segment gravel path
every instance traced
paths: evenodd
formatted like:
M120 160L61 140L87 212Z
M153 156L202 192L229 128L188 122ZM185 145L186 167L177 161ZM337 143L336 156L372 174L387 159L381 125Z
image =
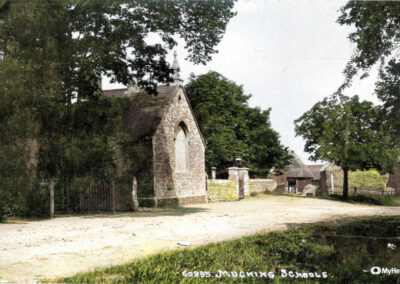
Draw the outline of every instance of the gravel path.
M191 246L235 238L260 232L284 229L292 225L345 218L346 217L380 215L400 215L400 207L383 207L351 204L317 199L262 195L258 197L235 202L189 205L178 211L143 213L138 214L130 213L111 215L99 215L59 218L43 221L0 224L0 280L17 281L30 281L42 278L53 278L90 270L96 267L120 264L135 258L151 254L159 251L177 248L177 242L189 241Z

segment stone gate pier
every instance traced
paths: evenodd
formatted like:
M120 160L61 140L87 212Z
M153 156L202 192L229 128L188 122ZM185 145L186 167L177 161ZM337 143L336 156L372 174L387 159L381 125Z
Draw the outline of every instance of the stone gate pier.
M228 180L232 181L236 183L237 189L239 192L239 197L242 198L250 194L249 189L249 168L245 167L245 165L242 159L238 158L235 161L235 166L233 167L228 168L228 176L229 174Z

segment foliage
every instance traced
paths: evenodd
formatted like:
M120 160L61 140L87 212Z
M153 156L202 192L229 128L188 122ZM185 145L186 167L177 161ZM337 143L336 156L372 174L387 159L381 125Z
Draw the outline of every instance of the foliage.
M137 193L140 198L150 197L154 196L153 158L153 146L151 140L141 140L132 143L129 137L123 135L119 135L118 139L115 141L118 149L117 153L118 157L116 163L122 168L118 170L120 175L133 177L134 175L137 179L138 191Z
M207 194L208 192L208 198L212 201L234 201L239 199L239 194L236 183L231 181L224 181L224 183L220 183L210 180L208 183Z
M187 249L161 253L123 265L106 268L100 268L94 271L56 280L63 283L109 283L117 281L126 282L167 283L210 283L238 283L263 283L268 282L268 278L261 277L229 277L215 278L219 270L234 271L273 272L275 277L271 281L282 283L296 281L321 281L329 283L396 283L398 275L394 274L390 275L373 275L362 270L369 270L372 266L387 267L396 267L400 254L399 249L391 250L386 247L388 242L394 243L398 247L400 243L397 239L400 217L381 217L364 219L334 226L327 224L290 229L282 232L275 232L245 237L234 240L199 246L193 249ZM313 278L303 279L281 278L281 268L287 271L308 272L316 272L320 274L324 271L328 272L328 277L319 279ZM195 271L211 271L211 278L204 278L204 274L185 278L181 273Z
M0 63L0 101L0 209L0 220L4 216L8 216L16 214L24 215L32 210L28 210L31 195L36 195L37 188L35 179L36 173L36 166L35 157L37 141L36 136L39 130L38 122L35 119L38 113L37 109L30 107L41 100L36 94L40 93L45 97L51 90L50 86L44 84L38 85L34 77L31 73L33 68L31 63L24 65L12 58L4 58Z
M351 84L352 79L356 76L359 71L363 72L361 78L368 76L370 70L374 65L378 64L380 69L379 78L376 84L376 92L378 96L384 103L385 110L388 112L392 133L396 133L397 143L400 143L400 133L399 129L400 113L398 110L400 105L399 87L400 61L399 63L400 35L400 2L396 1L354 1L349 2L341 8L340 15L336 21L341 25L348 25L356 28L348 36L351 42L355 44L355 51L344 71L345 77L345 81L339 89L340 92Z
M210 71L206 74L198 76L192 75L186 89L189 99L197 120L207 143L206 156L206 166L209 168L214 166L221 171L233 165L234 160L239 157L243 159L253 175L261 177L265 177L271 167L283 167L289 164L291 157L287 148L282 145L279 140L279 134L271 128L270 119L270 110L263 111L259 108L253 108L248 106L249 95L244 95L242 87L224 77L219 73Z
M353 77L357 74L358 70L362 70L364 73L362 77L368 76L368 72L373 65L379 62L383 66L386 61L394 59L397 55L398 46L400 35L400 3L393 1L381 1L377 2L367 1L347 1L349 2L340 9L340 15L336 21L341 25L355 26L355 30L350 33L348 37L356 46L354 53L345 70L347 87Z
M396 138L396 144L400 145L400 92L400 62L393 60L388 62L387 66L381 68L380 73L380 77L376 84L376 93L379 99L383 101L383 105L386 112L388 121L390 126L389 130L392 136L392 137Z
M349 175L349 187L352 188L356 187L358 189L377 190L381 190L385 189L388 179L388 178L389 177L380 175L379 172L374 169L373 169L366 171L362 171L350 172Z
M0 15L3 21L0 48L4 56L19 56L30 48L39 48L54 55L53 64L57 65L57 73L63 76L60 80L65 83L65 95L73 96L73 92L78 92L78 96L82 97L98 95L98 77L102 74L109 76L114 80L126 85L132 83L153 92L156 82L170 82L172 71L165 59L167 51L176 45L176 36L183 38L189 52L188 59L195 63L206 63L216 51L215 47L221 40L229 20L236 14L232 12L234 0L214 1L162 1L129 1L125 0L107 1L46 0L40 1L32 0L17 4L7 0L4 5ZM148 44L148 36L158 36L160 43Z
M155 207L155 202L154 198L140 198L138 199L139 205L140 207L151 208Z
M399 151L395 147L387 130L383 122L384 118L381 107L375 106L370 102L366 101L359 101L358 95L351 98L344 96L332 96L317 103L308 111L295 121L296 127L296 135L304 138L306 142L304 150L311 154L311 158L315 161L319 160L323 160L334 163L343 169L344 173L343 193L345 197L348 195L348 171L375 169L382 173L392 172Z

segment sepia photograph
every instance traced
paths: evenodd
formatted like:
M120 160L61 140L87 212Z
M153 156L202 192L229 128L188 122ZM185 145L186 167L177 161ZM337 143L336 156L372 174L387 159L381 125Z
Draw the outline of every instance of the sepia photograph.
M328 0L0 0L0 283L386 283L400 283L400 1Z

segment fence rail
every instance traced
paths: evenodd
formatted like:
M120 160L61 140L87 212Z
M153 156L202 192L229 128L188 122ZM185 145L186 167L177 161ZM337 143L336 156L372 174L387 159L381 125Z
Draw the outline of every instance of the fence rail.
M55 192L55 198L56 212L90 212L125 211L130 210L131 204L132 180L125 178L104 179L96 180L92 178L78 178L71 182L58 182Z
M356 195L395 195L395 191L389 190L375 190L361 189L357 189L355 192L354 189L349 189L349 194ZM329 188L328 191L329 194L342 194L342 189L336 189L332 191L333 190Z

